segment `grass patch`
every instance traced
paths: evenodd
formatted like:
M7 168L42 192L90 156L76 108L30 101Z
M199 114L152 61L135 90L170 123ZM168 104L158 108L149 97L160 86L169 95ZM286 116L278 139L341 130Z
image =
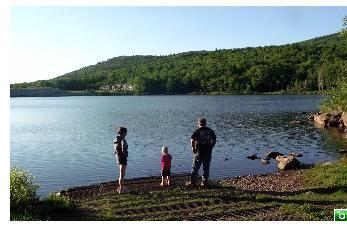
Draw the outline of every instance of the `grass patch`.
M347 182L347 158L343 158L337 162L333 165L328 166L316 165L312 169L308 170L305 176L305 183L307 188L320 188L327 189L332 188L337 190L335 191L341 190L346 192Z
M319 207L307 203L300 205L298 205L290 203L290 204L283 205L281 206L281 210L285 213L297 218L300 220L321 220L323 221L332 220L333 216L333 211L327 210L325 210Z
M309 189L307 192L292 196L285 197L285 201L290 203L283 205L281 207L284 212L300 215L309 220L333 220L333 209L342 208L347 208L347 159L344 158L334 164L329 166L317 165L305 173L305 186Z

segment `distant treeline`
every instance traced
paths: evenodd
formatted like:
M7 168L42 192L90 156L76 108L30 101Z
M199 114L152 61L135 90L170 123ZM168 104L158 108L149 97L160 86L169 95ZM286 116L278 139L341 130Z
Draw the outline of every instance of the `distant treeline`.
M19 88L13 89L13 87L10 91L10 97L43 97L41 96L48 97L68 96L70 96L72 95L68 92L55 88Z
M200 93L235 93L239 94L273 92L277 91L294 92L305 92L321 90L330 90L335 88L342 79L346 81L347 69L347 42L339 33L329 35L293 44L274 46L207 51L189 52L164 56L126 56L116 57L63 75L49 80L42 80L28 83L12 84L10 88L36 88L49 87L72 91L116 90L130 91L136 94L177 94Z

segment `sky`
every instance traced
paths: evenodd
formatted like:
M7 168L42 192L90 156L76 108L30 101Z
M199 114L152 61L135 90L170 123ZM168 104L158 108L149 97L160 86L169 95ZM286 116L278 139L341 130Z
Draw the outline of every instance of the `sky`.
M342 19L347 13L347 6L335 7L264 7L239 7L235 6L223 7L192 7L166 7L134 6L130 7L118 6L12 6L10 10L10 83L25 82L53 78L71 71L106 60L112 57L138 55L165 55L189 51L224 49L286 44L305 40L337 32L342 28Z

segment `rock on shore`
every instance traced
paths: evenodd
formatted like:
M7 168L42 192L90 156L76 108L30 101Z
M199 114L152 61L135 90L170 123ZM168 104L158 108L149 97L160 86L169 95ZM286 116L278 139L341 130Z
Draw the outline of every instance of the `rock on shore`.
M311 113L311 115L307 118L311 120L312 120L319 125L323 126L324 127L334 127L338 128L339 132L340 133L341 133L342 138L347 139L347 112L324 113L323 113L320 112L316 113Z
M328 113L324 113L318 112L319 113L314 113L310 115L309 119L313 120L314 122L324 126L325 127L335 127L346 128L347 126L347 113L345 112Z
M276 159L277 156L283 156L283 154L279 152L273 151L268 152L266 154L266 158L269 158Z
M282 170L286 170L299 168L301 163L293 156L289 155L290 156L277 156L276 159L279 163L278 164L278 168Z
M340 118L340 120L346 129L347 127L347 112L343 112Z

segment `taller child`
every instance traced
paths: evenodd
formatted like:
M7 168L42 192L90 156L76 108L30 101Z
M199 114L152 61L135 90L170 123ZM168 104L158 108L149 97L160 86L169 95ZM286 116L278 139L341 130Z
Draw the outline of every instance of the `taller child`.
M117 192L122 193L126 192L123 185L124 178L127 165L128 151L128 145L125 139L125 138L127 134L127 128L121 126L118 130L118 134L115 139L114 142L115 155L117 156L117 160L119 165L119 178L118 183L119 181L119 186Z

